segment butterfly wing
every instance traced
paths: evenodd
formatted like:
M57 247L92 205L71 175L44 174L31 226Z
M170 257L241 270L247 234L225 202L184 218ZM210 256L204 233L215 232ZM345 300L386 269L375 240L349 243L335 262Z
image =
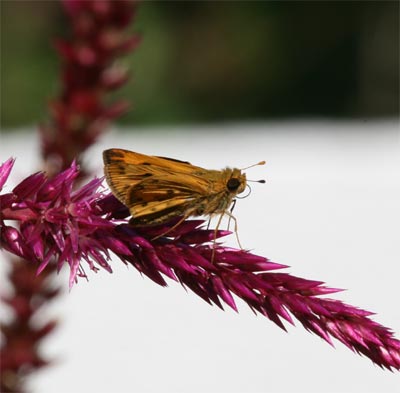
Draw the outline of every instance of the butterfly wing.
M207 173L205 169L191 165L190 163L168 158L150 156L121 149L110 149L103 152L104 170L107 182L113 192L121 202L129 206L126 199L129 189L139 183L143 180L151 176L164 176L173 173L178 173L183 175Z
M181 175L173 174L163 176L154 176L143 180L129 189L126 202L129 207L132 216L131 223L138 225L147 225L163 223L174 217L181 216L189 216L194 214L202 204L206 195L204 189L206 182L202 179L192 175L186 175L183 180Z
M110 188L119 200L129 208L132 216L131 223L137 225L150 225L165 222L174 217L182 215L186 216L197 215L202 209L205 199L210 200L210 192L215 189L215 178L220 171L207 170L200 167L194 166L189 163L173 159L145 155L121 149L110 149L103 152L105 175Z

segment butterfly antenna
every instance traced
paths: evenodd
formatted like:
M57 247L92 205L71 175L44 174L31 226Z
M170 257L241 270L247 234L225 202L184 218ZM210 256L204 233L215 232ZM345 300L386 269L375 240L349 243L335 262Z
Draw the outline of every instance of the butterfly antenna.
M247 182L253 182L262 183L262 184L266 183L266 180L265 179L255 180L251 180L247 179Z
M266 163L266 161L261 161L257 163L244 168L241 168L241 170L246 170L255 166L261 165L265 165Z
M257 163L241 169L242 170L246 170L255 166L261 165L265 165L266 163L266 161L261 161ZM265 183L267 182L263 179L259 180L251 180L247 179L247 182L252 182Z

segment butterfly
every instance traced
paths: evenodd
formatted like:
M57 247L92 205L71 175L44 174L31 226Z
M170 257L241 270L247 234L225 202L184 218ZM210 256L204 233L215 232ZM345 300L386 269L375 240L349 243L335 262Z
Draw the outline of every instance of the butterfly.
M188 162L170 158L146 155L122 149L113 148L103 151L104 170L107 182L112 192L122 203L128 207L132 217L129 222L132 226L149 226L166 223L176 217L183 217L168 232L189 217L196 216L211 216L219 214L220 216L215 232L216 236L222 217L226 214L235 220L235 230L237 234L237 226L235 217L231 213L230 208L236 196L244 191L247 185L246 174L240 169L227 167L221 170L209 170L193 165ZM254 165L264 165L264 161ZM264 179L257 182L265 183Z

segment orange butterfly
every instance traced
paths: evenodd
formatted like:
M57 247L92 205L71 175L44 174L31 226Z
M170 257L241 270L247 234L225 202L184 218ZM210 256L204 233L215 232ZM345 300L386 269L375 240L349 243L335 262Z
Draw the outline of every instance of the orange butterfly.
M236 220L229 209L236 196L244 191L247 185L245 173L236 168L227 168L220 170L209 170L198 167L186 162L170 158L150 156L121 149L111 149L103 151L104 169L107 182L115 196L128 207L132 216L130 224L136 226L147 226L165 223L173 218L182 216L182 218L173 228L189 217L205 215L209 216L221 214L215 231L217 231L223 215L227 214L234 219L236 232ZM263 161L255 165L263 165L266 161ZM258 182L266 182L262 180Z

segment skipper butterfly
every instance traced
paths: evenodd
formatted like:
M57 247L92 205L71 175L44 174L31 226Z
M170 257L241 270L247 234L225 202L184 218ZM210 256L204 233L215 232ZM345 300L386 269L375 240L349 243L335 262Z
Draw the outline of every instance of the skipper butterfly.
M104 169L107 182L113 193L122 203L128 207L132 216L130 224L134 226L148 226L165 223L176 217L183 217L170 230L191 216L210 216L221 214L215 232L217 231L222 218L226 214L235 220L235 230L237 234L235 217L231 213L230 208L236 196L244 191L247 185L246 174L240 169L227 167L221 170L210 170L195 166L187 162L165 157L150 156L126 150L116 148L103 151ZM263 161L255 165L263 165L266 161Z

